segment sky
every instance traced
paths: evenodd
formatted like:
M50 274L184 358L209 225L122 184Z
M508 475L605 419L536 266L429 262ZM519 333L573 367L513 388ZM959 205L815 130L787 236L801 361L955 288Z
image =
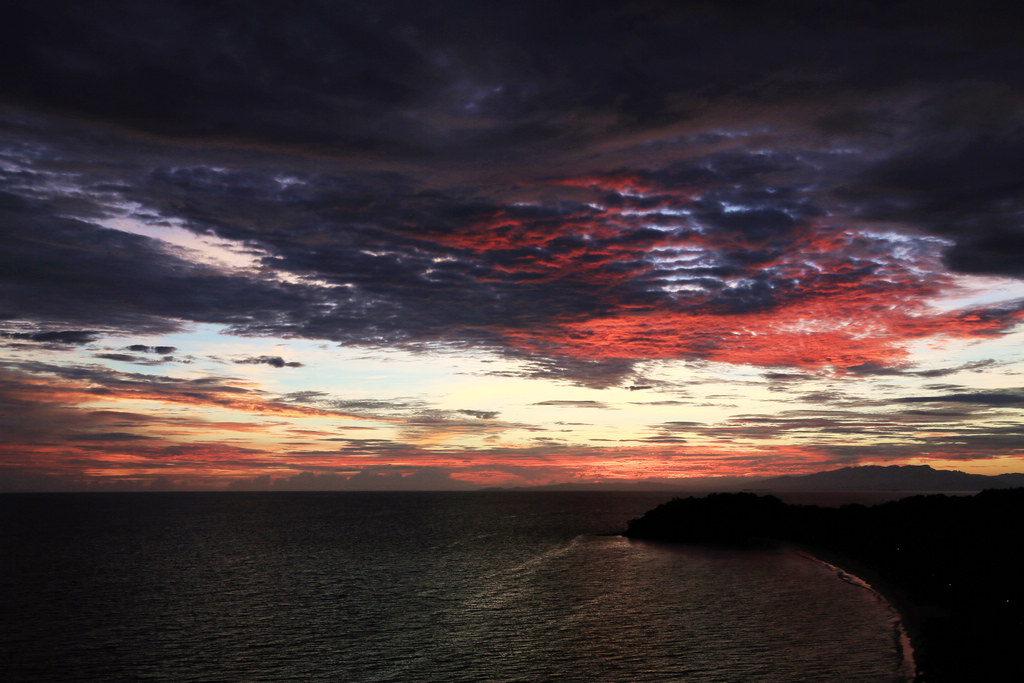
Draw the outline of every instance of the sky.
M215 2L39 0L6 8L0 36L0 490L235 489L435 489L807 473L855 465L923 464L989 475L1024 470L1024 18L1007 3L864 2Z

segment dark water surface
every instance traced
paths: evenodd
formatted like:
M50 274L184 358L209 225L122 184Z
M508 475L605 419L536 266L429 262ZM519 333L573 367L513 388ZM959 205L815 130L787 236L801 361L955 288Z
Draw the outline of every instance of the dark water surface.
M627 521L671 497L663 493L476 492L472 493L393 493L57 494L0 496L0 615L0 644L5 680L166 680L509 681L582 680L607 681L900 681L900 661L890 610L870 592L843 581L829 568L787 551L686 547L631 541L615 535Z

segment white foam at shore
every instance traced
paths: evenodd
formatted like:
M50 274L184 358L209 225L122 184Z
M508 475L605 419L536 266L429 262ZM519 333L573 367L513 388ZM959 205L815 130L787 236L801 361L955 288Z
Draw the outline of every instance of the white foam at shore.
M887 598L863 579L845 570L803 550L795 550L796 554L826 567L835 573L840 580L869 591L875 598L884 603L891 616L898 648L902 659L900 667L900 674L904 681L915 681L918 673L911 640L903 623L903 617Z

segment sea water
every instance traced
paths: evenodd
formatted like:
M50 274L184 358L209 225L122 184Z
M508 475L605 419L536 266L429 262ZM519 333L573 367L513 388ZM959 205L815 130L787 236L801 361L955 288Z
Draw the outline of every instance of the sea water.
M745 550L632 541L618 535L630 520L672 496L661 493L505 492L443 493L227 493L1 495L0 638L4 680L88 680L573 681L901 681L902 659L890 609L874 592L842 579L828 566L784 549Z

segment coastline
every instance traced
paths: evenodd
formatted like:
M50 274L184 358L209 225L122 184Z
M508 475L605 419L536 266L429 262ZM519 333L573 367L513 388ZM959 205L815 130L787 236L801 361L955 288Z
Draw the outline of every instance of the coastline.
M774 496L758 496L752 493L710 494L704 498L674 499L629 522L626 533L628 537L688 543L748 544L755 540L777 540L776 548L796 548L859 579L879 592L897 611L912 647L917 681L1004 680L1006 671L1019 671L1019 643L1024 630L1024 587L1019 579L1019 540L1024 534L1024 487L1016 489L989 489L972 496L915 496L873 506L853 505L831 508L786 504Z
M786 542L782 548L812 562L819 564L834 572L840 580L868 591L878 600L885 605L891 616L896 646L901 659L899 671L902 680L909 682L918 681L922 674L917 664L916 652L920 647L920 635L913 611L895 588L880 580L875 572L869 567L848 558L816 548Z

